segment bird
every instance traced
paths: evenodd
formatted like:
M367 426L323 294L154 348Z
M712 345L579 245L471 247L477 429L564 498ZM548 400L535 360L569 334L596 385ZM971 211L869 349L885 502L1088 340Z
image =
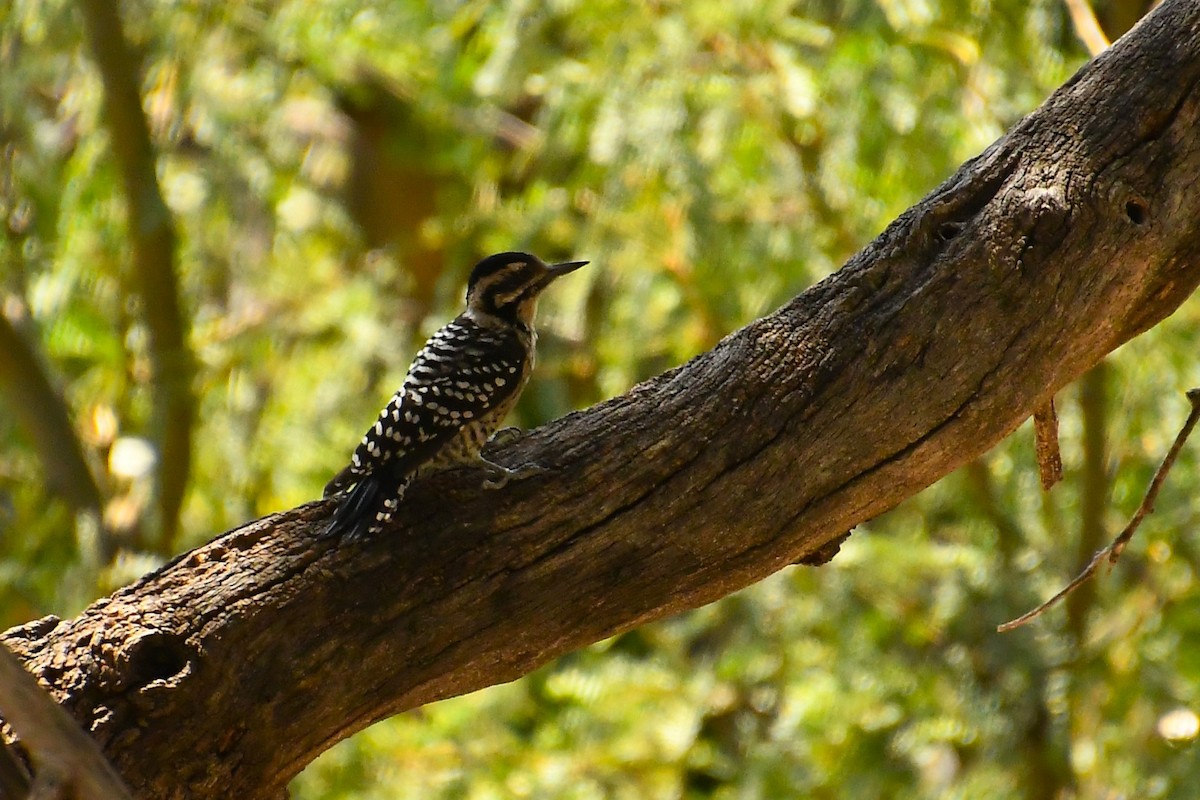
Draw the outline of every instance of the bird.
M485 459L481 452L517 401L534 367L537 333L533 325L538 299L550 283L590 262L578 261L548 264L528 252L502 252L483 259L474 266L468 279L465 310L431 336L415 357L402 384L357 445L349 464L325 485L324 497L342 496L322 537L352 542L377 534L393 517L409 484L418 476L472 464L487 471L484 488L498 489L511 480L544 471L538 464L526 464L512 469Z

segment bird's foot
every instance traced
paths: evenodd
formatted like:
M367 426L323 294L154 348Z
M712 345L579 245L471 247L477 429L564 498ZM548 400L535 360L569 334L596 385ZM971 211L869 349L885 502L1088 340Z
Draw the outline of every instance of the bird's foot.
M489 476L483 483L483 488L492 490L503 488L512 480L518 480L545 473L547 469L535 463L528 463L512 468L485 461L484 466L489 472Z
M518 427L514 426L508 426L498 430L489 438L488 444L497 447L504 447L520 439L525 435L525 431Z

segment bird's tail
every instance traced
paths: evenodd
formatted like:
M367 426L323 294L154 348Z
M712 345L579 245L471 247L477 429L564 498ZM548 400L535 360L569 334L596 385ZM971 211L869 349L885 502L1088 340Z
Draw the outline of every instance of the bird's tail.
M339 537L345 542L357 541L377 532L390 521L411 478L411 474L397 476L385 470L361 477L340 502L321 538Z
M377 475L368 475L360 478L354 486L339 504L322 538L340 537L344 541L352 541L365 537L376 520L376 511L381 501L382 479Z

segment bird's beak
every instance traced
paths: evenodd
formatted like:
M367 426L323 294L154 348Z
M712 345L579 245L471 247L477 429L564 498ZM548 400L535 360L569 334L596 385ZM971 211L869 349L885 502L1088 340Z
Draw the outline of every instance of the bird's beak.
M574 261L572 262L567 262L550 265L547 267L547 271L552 278L556 278L574 271L590 262L586 261Z

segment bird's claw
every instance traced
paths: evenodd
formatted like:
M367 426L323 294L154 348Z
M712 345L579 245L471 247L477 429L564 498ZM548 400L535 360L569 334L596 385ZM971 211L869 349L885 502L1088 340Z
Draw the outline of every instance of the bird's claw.
M509 426L500 429L495 432L489 440L489 445L497 447L503 447L513 443L525 435L525 431L518 427L514 426Z
M516 479L518 480L547 472L546 468L534 463L528 463L514 468L509 468L494 464L490 465L491 475L483 483L483 488L492 490L503 488L510 481Z

